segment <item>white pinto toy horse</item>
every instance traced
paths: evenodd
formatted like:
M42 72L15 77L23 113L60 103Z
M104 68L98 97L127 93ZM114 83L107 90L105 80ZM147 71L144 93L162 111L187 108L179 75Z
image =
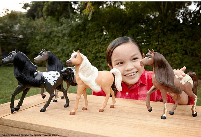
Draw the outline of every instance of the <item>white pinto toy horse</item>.
M111 87L112 86L114 81L115 81L115 85L117 89L117 90L121 91L122 89L121 85L122 77L120 71L117 69L113 69L110 71L98 71L98 69L96 67L92 66L86 56L79 52L79 49L77 52L73 51L73 52L70 59L66 61L66 63L68 66L73 65L75 65L76 74L77 90L76 102L74 108L70 113L70 115L75 115L75 113L78 107L79 100L82 94L83 94L85 101L85 107L82 108L82 110L87 110L88 103L87 98L86 88L90 88L94 91L100 91L101 89L101 87L106 94L106 97L104 102L102 106L99 110L99 112L103 112L106 106L110 96L111 93L112 97L112 104L110 107L110 108L114 108L115 101L115 97L114 92Z

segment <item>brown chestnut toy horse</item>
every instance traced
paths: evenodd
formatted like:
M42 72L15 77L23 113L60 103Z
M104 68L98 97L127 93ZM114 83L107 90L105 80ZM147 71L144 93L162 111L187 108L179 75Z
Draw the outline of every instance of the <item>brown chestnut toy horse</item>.
M110 96L111 93L112 97L112 104L110 107L110 108L114 108L115 101L115 97L114 92L111 87L115 81L115 87L116 85L117 90L121 91L122 90L121 83L122 79L120 71L117 69L113 69L110 71L98 71L98 69L96 67L92 66L87 57L80 53L79 50L77 52L73 52L70 59L66 61L66 63L68 66L73 65L75 65L76 74L77 90L76 102L74 108L70 113L70 115L75 115L75 113L78 107L79 100L82 94L83 94L85 101L85 107L82 108L82 110L87 110L88 103L87 98L86 88L90 88L94 91L100 91L101 89L101 87L106 94L106 97L104 102L102 106L99 110L99 112L103 112L106 106Z
M174 72L172 68L168 62L163 55L157 52L154 52L153 48L152 51L149 50L144 59L141 60L141 66L150 65L154 66L153 67L153 74L152 79L153 85L149 91L147 93L147 98L146 105L149 112L153 111L152 110L152 108L150 105L150 95L155 91L159 89L160 89L161 92L164 105L163 116L162 114L161 119L166 119L167 107L166 108L167 97L167 93L172 93L176 94L177 98L175 102L175 104L172 109L169 113L171 115L173 115L176 108L180 99L180 94L181 94L183 90L186 94L194 99L194 103L192 107L192 116L195 117L197 116L196 107L197 97L193 92L192 90L193 86L192 80L190 76L186 74L185 78L182 78L185 80L181 80L174 75Z

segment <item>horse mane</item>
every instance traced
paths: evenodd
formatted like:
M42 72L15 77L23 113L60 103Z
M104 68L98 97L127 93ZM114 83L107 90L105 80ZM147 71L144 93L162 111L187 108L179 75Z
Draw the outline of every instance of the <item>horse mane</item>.
M40 86L43 82L42 78L40 81L39 81L34 78L34 74L37 70L37 66L33 64L27 56L23 53L19 51L16 55L13 62L14 66L14 75L18 81L22 84L27 85L39 87L37 86Z
M84 83L89 86L92 90L96 91L100 91L101 90L100 86L97 85L95 81L95 80L98 76L98 69L92 65L89 61L86 56L84 56L81 52L80 54L83 60L79 68L79 76Z
M154 71L157 82L162 85L166 87L171 89L174 93L179 94L182 92L180 88L179 87L175 87L174 82L174 73L172 68L168 62L163 55L157 52L155 52L154 55L155 56L154 59Z
M60 72L63 68L63 65L56 55L54 54L50 51L48 51L48 56L49 54L47 61L47 71L56 71Z

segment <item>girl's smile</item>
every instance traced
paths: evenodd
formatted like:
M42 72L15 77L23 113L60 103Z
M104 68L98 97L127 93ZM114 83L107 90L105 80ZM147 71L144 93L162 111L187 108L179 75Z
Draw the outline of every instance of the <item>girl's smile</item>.
M138 71L134 72L131 72L124 75L125 77L132 78L136 76L134 75L136 75Z

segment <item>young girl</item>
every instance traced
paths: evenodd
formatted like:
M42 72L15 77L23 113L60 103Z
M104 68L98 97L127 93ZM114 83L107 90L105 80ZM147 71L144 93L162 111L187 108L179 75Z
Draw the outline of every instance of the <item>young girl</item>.
M116 96L118 98L132 99L139 100L146 100L146 92L153 86L152 79L153 72L151 71L145 71L144 66L143 68L140 64L140 60L142 59L142 52L139 46L135 40L125 36L124 37L120 37L114 40L108 47L106 53L106 58L108 65L110 69L115 68L116 68L121 72L122 76L122 91L117 91ZM151 94L150 100L153 101L162 101L162 96L160 90L157 90ZM188 97L186 93L182 91L181 97L181 101L180 99L179 104L189 104L193 104L193 100L192 97L188 103ZM102 96L106 96L105 95L104 91L100 90L102 91L96 92L92 91L92 95ZM172 97L169 95L167 95L167 102L170 103L174 103L175 98L173 94Z

